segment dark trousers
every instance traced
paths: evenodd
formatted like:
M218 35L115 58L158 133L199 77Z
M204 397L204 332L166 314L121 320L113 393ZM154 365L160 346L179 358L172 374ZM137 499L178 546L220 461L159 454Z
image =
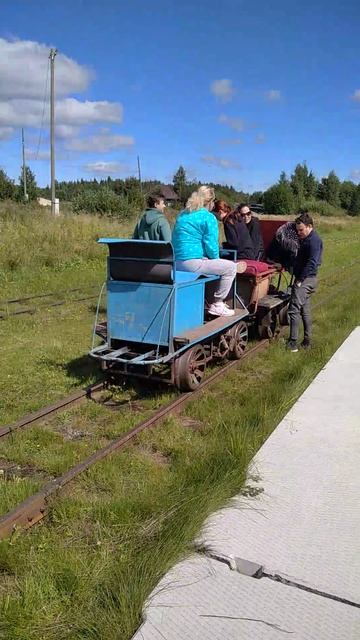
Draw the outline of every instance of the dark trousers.
M298 338L300 321L302 320L304 328L304 339L309 340L311 336L312 322L311 318L310 299L311 294L315 292L317 283L316 277L307 277L302 283L300 287L294 285L293 288L289 306L288 314L290 322L290 340L297 342Z

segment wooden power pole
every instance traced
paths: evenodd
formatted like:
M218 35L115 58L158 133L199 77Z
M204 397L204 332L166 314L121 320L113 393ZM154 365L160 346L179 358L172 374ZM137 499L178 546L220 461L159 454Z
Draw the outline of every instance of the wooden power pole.
M57 49L51 49L49 57L50 61L50 77L51 81L50 90L50 141L51 163L51 211L53 215L58 215L58 204L55 198L55 68L54 70L55 57L57 53Z
M22 127L22 165L23 183L24 197L24 201L27 202L28 200L27 188L26 175L25 151L24 136L24 130Z
M138 172L138 177L139 181L140 191L142 194L142 182L141 173L140 160L139 156L137 156Z

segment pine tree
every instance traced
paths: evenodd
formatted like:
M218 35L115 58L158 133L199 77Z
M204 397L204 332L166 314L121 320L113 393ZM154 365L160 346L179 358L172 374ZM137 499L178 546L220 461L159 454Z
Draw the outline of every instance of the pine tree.
M181 204L185 204L186 197L187 193L187 178L185 170L181 165L176 172L173 177L173 185L175 191L179 197Z
M37 199L38 191L35 174L32 171L27 165L26 168L26 188L29 201ZM23 199L24 189L23 173L22 170L19 179L20 186L19 187L19 193L18 195L19 199Z

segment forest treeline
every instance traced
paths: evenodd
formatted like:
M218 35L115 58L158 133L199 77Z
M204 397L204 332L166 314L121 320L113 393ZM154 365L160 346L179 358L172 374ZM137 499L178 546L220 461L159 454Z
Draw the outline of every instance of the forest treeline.
M299 208L305 208L316 214L331 216L345 214L356 216L360 215L360 185L349 180L341 181L333 170L325 177L318 179L305 163L297 164L290 177L282 172L277 182L266 190L249 193L237 190L233 186L216 183L208 183L215 188L217 197L225 200L232 205L242 202L253 204L262 204L266 213L283 215L296 212ZM163 188L164 184L157 180L145 181L141 183L134 176L123 179L108 177L104 179L62 181L56 182L56 196L63 202L70 203L74 213L84 212L127 218L135 216L144 208L146 195ZM177 198L170 202L177 210L184 205L191 192L199 186L200 182L189 179L184 167L180 166L174 175L171 187ZM0 169L0 200L14 200L20 202L24 200L23 171L17 184L7 176L4 170ZM39 196L50 199L50 187L41 188L37 186L35 173L27 165L26 170L26 188L29 202L34 201Z

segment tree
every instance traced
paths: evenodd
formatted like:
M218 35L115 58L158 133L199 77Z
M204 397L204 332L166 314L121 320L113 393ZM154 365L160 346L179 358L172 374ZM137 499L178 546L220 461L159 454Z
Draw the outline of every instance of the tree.
M305 163L303 164L297 164L295 168L294 172L291 177L291 186L297 206L300 207L306 195L307 183L309 175L308 169Z
M29 201L37 199L38 191L35 175L30 168L26 165L26 187ZM18 197L20 200L23 199L24 189L23 173L22 170L19 179L19 190Z
M349 215L356 216L360 216L360 184L356 186L355 187L355 189L353 193L350 206L348 211Z
M356 189L356 185L351 181L345 181L341 183L339 195L341 207L346 210L349 210L351 206L353 196Z
M250 202L256 204L262 204L263 202L264 193L261 191L254 191L250 196Z
M286 181L280 182L279 183L269 188L264 195L264 206L266 213L283 215L284 214L288 214L292 212L294 207L294 198L292 190L289 184Z
M0 170L0 200L10 199L14 197L15 193L15 186L13 182L1 168Z
M177 171L173 177L173 185L175 191L179 197L181 204L185 204L187 193L188 192L187 185L187 178L185 170L183 166L179 166Z
M313 198L316 194L318 185L317 180L313 172L308 169L306 163L296 165L293 175L291 177L291 187L296 200L296 204L300 207L305 199Z
M285 172L286 171L282 171L280 175L279 181L279 185L280 184L290 185L290 183Z
M319 186L318 193L319 198L325 200L330 204L336 207L340 206L340 196L339 198L340 190L340 180L336 175L334 171L331 171L327 178L323 178Z
M306 185L306 189L305 194L306 198L312 198L316 197L316 195L318 187L318 182L313 172L311 171L310 171L307 178Z

